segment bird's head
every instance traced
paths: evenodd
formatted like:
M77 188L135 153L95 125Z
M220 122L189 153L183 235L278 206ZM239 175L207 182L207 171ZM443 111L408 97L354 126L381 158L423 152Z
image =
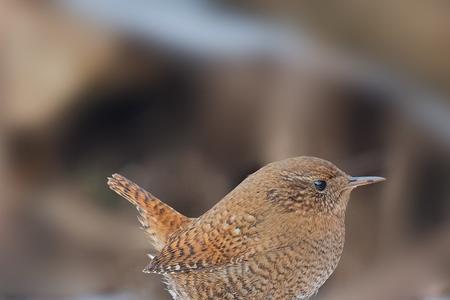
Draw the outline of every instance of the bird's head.
M330 213L343 216L352 190L357 187L378 182L385 180L384 178L371 176L357 177L349 176L330 162L325 160L313 157L297 157L271 163L259 171L267 178L265 188L267 195L267 199L277 206L288 211L296 211L302 213Z

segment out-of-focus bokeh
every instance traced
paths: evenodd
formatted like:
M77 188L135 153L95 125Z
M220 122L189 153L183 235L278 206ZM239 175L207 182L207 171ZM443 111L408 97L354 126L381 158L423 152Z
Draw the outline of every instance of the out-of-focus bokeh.
M293 156L312 155L331 160L352 175L384 175L389 181L355 191L348 210L346 247L339 268L314 298L320 300L382 299L411 300L450 299L450 5L445 1L363 1L345 0L323 1L177 1L73 0L47 1L8 0L0 2L0 300L74 299L169 299L159 276L140 273L148 261L145 255L150 249L144 233L139 230L133 207L106 188L105 178L115 172L121 172L188 216L199 216L250 173L269 162Z

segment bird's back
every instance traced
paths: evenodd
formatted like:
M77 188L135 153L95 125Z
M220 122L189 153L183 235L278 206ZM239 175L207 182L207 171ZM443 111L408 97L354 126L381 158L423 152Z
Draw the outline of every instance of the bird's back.
M344 241L344 230L330 230L320 238L303 238L299 236L288 245L280 246L279 241L274 240L272 249L262 250L242 261L217 267L181 272L170 272L165 275L170 290L175 299L185 300L190 299L196 300L219 299L252 299L257 300L270 299L275 300L298 299L307 299L314 294L330 275L335 268L341 255Z

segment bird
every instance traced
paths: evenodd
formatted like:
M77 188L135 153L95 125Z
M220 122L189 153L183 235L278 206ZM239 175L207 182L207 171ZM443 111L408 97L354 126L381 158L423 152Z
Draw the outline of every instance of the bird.
M386 178L373 176L355 177L348 175L330 162L316 157L300 156L269 163L249 176L209 210L197 218L186 217L125 177L115 174L108 178L108 187L136 206L142 227L147 233L156 253L143 272L161 274L173 299L178 300L242 299L249 300L306 300L313 296L331 275L337 266L343 251L345 236L345 214L351 191L360 186L382 181Z

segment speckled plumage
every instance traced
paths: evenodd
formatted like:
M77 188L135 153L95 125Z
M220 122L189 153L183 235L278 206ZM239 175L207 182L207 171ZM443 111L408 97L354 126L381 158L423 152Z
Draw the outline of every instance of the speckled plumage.
M142 217L144 229L149 232L154 246L160 252L143 271L163 274L172 298L179 300L242 299L302 300L311 297L328 278L336 267L342 253L345 236L344 217L351 190L356 186L381 180L381 178L371 178L357 182L329 162L314 157L297 157L269 164L248 177L204 215L194 219L186 218L120 175L115 175L107 181L111 188L136 205ZM318 179L327 182L326 188L321 192L313 185Z

